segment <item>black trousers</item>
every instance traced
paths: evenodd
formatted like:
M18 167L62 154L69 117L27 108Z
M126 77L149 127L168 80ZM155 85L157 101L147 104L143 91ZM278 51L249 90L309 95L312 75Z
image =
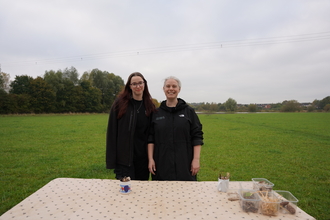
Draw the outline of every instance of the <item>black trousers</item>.
M127 166L119 164L117 164L115 169L114 171L116 175L116 177L115 178L119 180L123 178L124 177L130 177L132 181L133 180L149 180L149 176L150 174L148 168L148 159L144 159L142 160L136 161L135 160L131 166Z

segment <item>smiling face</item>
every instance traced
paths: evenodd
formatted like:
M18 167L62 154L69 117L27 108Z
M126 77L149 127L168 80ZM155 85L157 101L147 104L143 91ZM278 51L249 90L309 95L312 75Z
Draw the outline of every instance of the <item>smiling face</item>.
M178 82L174 79L170 79L172 78L168 79L167 79L164 85L163 90L168 101L169 100L173 100L177 99L179 93L181 88L180 87Z
M132 95L135 100L142 100L144 88L144 81L142 77L138 76L133 76L131 79L130 83L130 87L132 91Z

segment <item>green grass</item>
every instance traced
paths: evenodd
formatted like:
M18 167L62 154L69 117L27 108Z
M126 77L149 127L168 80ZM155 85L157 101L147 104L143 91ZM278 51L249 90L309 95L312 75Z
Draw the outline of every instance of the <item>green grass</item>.
M203 127L205 141L201 155L201 169L198 177L199 181L216 181L219 171L230 171L232 181L249 181L253 178L266 178L275 184L274 189L291 191L299 200L298 206L317 219L328 219L330 203L330 114L324 113L260 113L256 114L199 114ZM88 114L86 115L43 115L21 116L0 116L0 150L0 215L52 180L59 177L84 178L114 179L114 174L105 168L105 137L108 114Z

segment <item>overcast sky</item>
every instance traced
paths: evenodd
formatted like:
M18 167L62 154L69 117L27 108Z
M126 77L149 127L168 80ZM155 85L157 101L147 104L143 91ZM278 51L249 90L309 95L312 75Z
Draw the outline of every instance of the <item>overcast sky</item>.
M125 82L130 73L138 71L144 75L148 82L151 95L159 101L164 100L165 96L162 90L163 79L171 75L178 77L182 82L182 88L179 96L188 102L208 102L223 103L230 97L243 104L258 103L277 103L286 100L296 100L300 102L311 102L316 99L320 100L330 95L330 0L248 0L126 0L58 0L54 1L36 0L0 0L0 57L1 71L9 74L13 81L16 75L43 76L46 70L63 70L72 66L76 68L80 75L95 68L121 76Z

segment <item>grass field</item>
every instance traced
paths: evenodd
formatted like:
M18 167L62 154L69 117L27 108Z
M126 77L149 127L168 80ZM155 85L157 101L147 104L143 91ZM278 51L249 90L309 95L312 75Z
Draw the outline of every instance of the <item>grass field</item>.
M330 213L330 114L324 113L259 113L255 114L199 114L203 127L205 141L201 155L201 169L198 177L199 181L216 181L219 170L231 172L231 181L249 181L253 178L266 178L275 184L274 189L288 190L299 199L298 206L317 219L329 219ZM0 116L0 197L0 215L52 180L59 177L84 178L114 179L114 174L110 171L105 169L105 136L108 114L89 114L87 115L40 115L18 116Z

